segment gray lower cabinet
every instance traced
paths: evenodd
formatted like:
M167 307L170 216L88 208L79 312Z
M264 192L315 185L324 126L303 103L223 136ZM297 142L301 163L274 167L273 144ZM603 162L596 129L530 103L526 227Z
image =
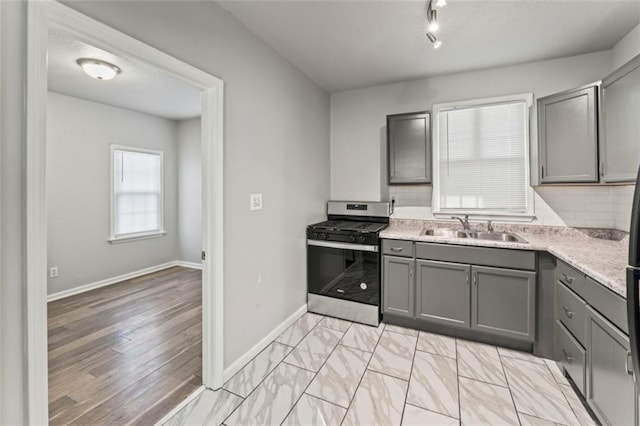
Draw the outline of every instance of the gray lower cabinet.
M552 95L538 100L538 107L540 178L540 183L591 182L598 182L598 141L597 120L598 116L597 101L598 85L586 87Z
M470 293L469 289L471 268L469 265L456 263L422 260L416 260L416 318L447 325L470 327Z
M535 324L536 294L535 290L536 272L478 266L472 266L471 325L472 329L523 340L535 341Z
M413 258L405 258L385 255L383 262L383 312L412 318L414 315L414 275L413 270L415 262Z
M586 397L589 405L603 424L612 425L632 425L635 420L635 404L636 396L633 378L628 372L630 368L629 349L629 339L625 334L592 308L587 306L586 326L587 340L587 393Z

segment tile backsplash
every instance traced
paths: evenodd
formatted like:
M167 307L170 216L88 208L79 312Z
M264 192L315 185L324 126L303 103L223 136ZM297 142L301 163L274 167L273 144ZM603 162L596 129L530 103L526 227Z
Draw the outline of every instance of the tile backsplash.
M629 230L631 207L634 189L633 185L621 186L540 186L534 187L534 206L536 218L532 223L540 225L603 228L615 228L625 231ZM432 219L432 185L411 185L401 186L389 186L390 199L395 199L395 209L393 217L400 219Z

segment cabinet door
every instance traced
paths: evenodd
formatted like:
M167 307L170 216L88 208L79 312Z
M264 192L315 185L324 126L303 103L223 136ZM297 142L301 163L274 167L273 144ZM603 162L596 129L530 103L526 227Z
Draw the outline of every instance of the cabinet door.
M640 55L603 80L602 85L602 108L600 124L600 153L602 165L602 181L609 182L634 181L640 164L640 114Z
M417 260L416 265L417 270L416 277L416 318L448 325L468 327L470 323L470 273L471 269L470 265L445 262Z
M473 329L509 337L531 341L535 341L535 293L536 273L534 272L497 268L473 266L472 271L472 320L471 325Z
M419 113L401 114L387 116L388 160L388 184L431 183L431 159L430 112L421 112Z
M588 305L587 315L587 402L602 423L610 425L622 425L633 424L635 417L635 388L632 375L628 374L628 369L631 369L631 361L627 359L629 352L629 341L627 336Z
M409 317L413 317L414 313L414 301L415 285L413 269L415 261L411 258L405 258L390 256L384 256L383 269L384 273L383 280L383 312L398 315Z
M541 183L578 182L598 182L597 163L597 87L593 86L538 99L540 178Z

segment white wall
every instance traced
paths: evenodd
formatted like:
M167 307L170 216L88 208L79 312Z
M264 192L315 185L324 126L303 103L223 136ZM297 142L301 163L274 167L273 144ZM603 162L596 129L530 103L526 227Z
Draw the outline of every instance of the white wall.
M225 146L224 151L225 209L224 213L225 251L225 346L224 365L228 366L261 340L264 336L306 302L305 226L325 218L329 189L329 95L214 2L190 1L120 1L67 2L80 11L225 80ZM263 193L263 211L249 212L249 193Z
M618 68L639 54L640 54L640 24L633 29L621 40L612 48L613 55L612 59L613 65L612 70Z
M566 58L450 75L331 94L331 199L350 199L379 200L388 198L386 179L386 115L432 109L432 104L529 92L533 92L536 97L540 97L601 79L611 68L611 50ZM531 129L531 143L532 163L537 166L537 130L534 124ZM536 123L536 110L531 108L531 123Z
M47 173L48 267L59 267L59 277L48 279L48 294L56 293L178 259L178 236L177 215L178 211L177 160L178 124L174 121L51 92L48 97L47 124ZM167 233L165 237L112 244L108 242L110 230L110 144L116 144L164 151L164 225Z
M179 245L178 254L179 260L201 264L202 238L202 217L201 212L202 206L201 161L201 119L197 118L178 122L178 225Z

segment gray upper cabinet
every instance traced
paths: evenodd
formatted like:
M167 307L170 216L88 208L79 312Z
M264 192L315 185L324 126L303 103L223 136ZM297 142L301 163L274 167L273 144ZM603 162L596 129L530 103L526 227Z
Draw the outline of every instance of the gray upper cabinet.
M530 341L535 341L535 291L536 273L532 272L488 267L472 266L472 289L471 328L513 338Z
M384 256L383 267L384 274L383 279L383 312L412 318L414 314L414 262L413 258L407 258L391 256Z
M391 115L387 116L388 169L388 184L422 184L431 182L431 145L430 112L425 112Z
M538 126L540 173L540 183L598 182L598 170L597 157L598 143L597 120L598 115L597 100L598 85L586 87L556 94L538 100Z
M472 268L468 265L447 262L416 260L417 271L416 280L417 285L416 290L416 318L447 325L470 327L470 273Z
M587 326L587 402L601 422L606 425L630 425L634 423L635 417L635 402L636 396L633 378L627 371L631 368L629 356L629 341L627 336L600 314L588 306L586 328Z
M602 182L619 182L635 180L640 160L640 56L638 56L603 80L602 85L602 97L601 102L602 108L600 120L600 149Z

